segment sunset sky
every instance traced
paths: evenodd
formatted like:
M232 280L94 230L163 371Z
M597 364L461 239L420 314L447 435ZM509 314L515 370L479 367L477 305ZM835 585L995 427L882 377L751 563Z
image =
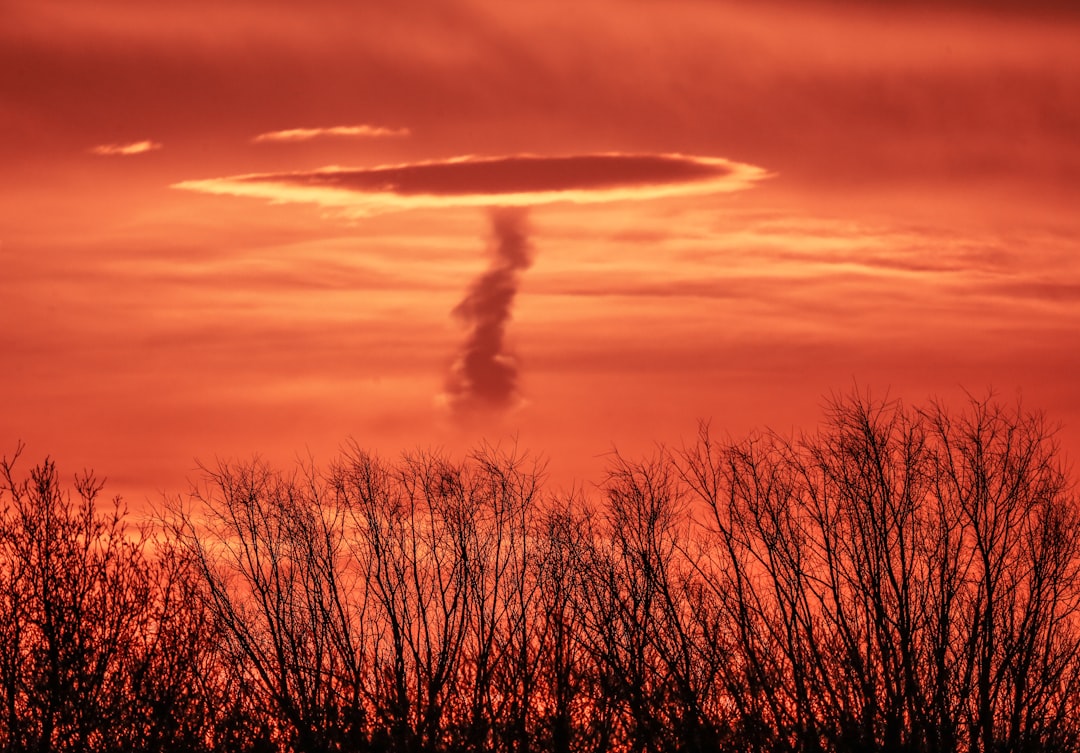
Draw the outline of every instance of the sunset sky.
M0 456L25 441L29 460L53 455L66 473L92 467L134 506L185 490L199 459L264 457L286 463L298 455L327 461L348 438L383 454L436 446L458 453L482 438L517 443L546 458L555 485L598 480L612 446L631 455L692 439L700 419L736 437L756 427L814 429L828 394L860 389L914 403L988 393L1047 411L1075 468L1080 452L1080 11L1066 2L706 2L702 0L396 0L392 2L200 0L178 2L9 0L0 14ZM493 268L515 287L498 363L510 364L513 398L463 416L447 395L471 334L461 304ZM497 207L511 204L518 261L502 269Z

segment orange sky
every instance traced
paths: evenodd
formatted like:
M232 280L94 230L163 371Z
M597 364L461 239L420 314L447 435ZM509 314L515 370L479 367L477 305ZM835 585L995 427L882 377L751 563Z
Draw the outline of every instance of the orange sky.
M92 466L135 505L186 489L196 458L330 456L349 437L387 454L423 445L460 449L480 436L509 437L547 457L557 484L598 477L612 445L633 454L693 436L699 418L737 436L756 426L813 428L825 395L859 386L914 402L993 390L1049 412L1075 465L1080 452L1080 49L1080 15L1063 2L805 2L400 0L385 2L198 0L177 2L14 0L5 4L0 25L0 389L0 455L25 441L29 460L53 454L67 473ZM483 207L434 202L378 213L292 195L260 198L177 188L243 175L438 162L466 155L559 157L594 153L699 155L751 166L769 177L726 190L589 203L550 200L529 209L531 266L522 270L505 341L516 357L520 405L463 427L447 410L442 392L466 333L451 312L490 263L491 222Z

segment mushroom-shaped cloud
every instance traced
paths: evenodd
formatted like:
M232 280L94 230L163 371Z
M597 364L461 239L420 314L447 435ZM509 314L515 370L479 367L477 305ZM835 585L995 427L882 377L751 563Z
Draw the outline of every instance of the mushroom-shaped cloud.
M253 174L178 183L175 187L209 193L262 198L277 202L311 202L355 217L418 208L478 206L499 207L492 211L493 264L471 286L454 312L467 325L467 336L445 382L445 399L457 418L466 419L512 406L518 399L517 361L505 349L504 338L522 271L531 264L532 248L528 238L525 207L552 202L593 203L736 191L767 175L761 168L718 158L669 154L604 153L554 157L523 155L496 157L462 157L446 160L363 168L328 167L312 171Z
M594 203L742 190L767 175L761 168L719 158L671 154L637 154L603 153L552 157L521 155L494 157L460 157L444 160L362 168L328 167L309 171L253 174L180 182L174 187L202 192L262 198L277 202L306 202L360 216L400 210L449 206L527 206L556 202Z

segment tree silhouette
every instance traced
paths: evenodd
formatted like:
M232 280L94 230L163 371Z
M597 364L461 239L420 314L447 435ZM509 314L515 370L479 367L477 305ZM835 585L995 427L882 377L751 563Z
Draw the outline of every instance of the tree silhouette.
M597 493L544 494L542 465L515 449L481 448L461 461L422 451L387 462L353 444L322 471L309 462L287 472L259 460L206 467L188 499L171 499L157 529L128 527L121 505L99 506L100 482L86 473L65 491L50 460L20 478L7 458L0 465L0 749L6 751L388 751L414 753L453 751L640 753L727 751L978 753L1080 749L1080 509L1051 430L1040 414L975 398L960 412L934 402L916 409L855 394L834 399L819 430L788 438L769 431L719 443L704 425L692 445L637 461L615 454Z
M196 581L184 560L165 542L152 542L141 532L128 529L118 499L103 512L97 503L102 483L89 473L75 478L74 497L62 488L54 462L47 460L21 479L14 470L21 446L12 459L0 459L0 636L0 748L9 751L117 751L204 750L231 729L223 688L215 677L211 630Z
M823 432L793 442L769 434L719 448L704 433L697 446L684 455L687 482L711 512L713 546L700 570L735 635L736 660L727 669L744 724L770 731L760 746L790 745L799 749L969 751L1075 749L1077 670L1077 509L1042 417L975 400L958 419L938 404L919 412L855 397L835 401Z
M196 565L228 656L250 694L253 713L267 718L278 742L296 751L328 751L365 742L365 713L362 668L364 635L357 623L363 619L367 583L355 578L340 565L345 554L345 515L313 468L288 477L257 461L247 465L222 465L215 470L205 469L205 484L192 492L199 511L191 512L176 501L167 517L167 529Z

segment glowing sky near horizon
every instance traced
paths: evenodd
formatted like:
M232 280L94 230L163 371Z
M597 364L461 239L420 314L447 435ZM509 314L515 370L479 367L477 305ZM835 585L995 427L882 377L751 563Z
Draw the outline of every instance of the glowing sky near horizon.
M1080 44L1080 14L1065 2L714 2L656 0L504 3L485 0L307 3L193 0L182 4L13 0L0 27L0 373L0 455L24 441L32 461L51 454L68 473L92 466L135 505L184 490L197 458L329 456L349 437L386 455L423 445L460 451L482 437L517 441L549 459L553 481L598 480L611 445L633 454L693 436L698 419L737 436L757 426L813 429L826 395L859 387L914 403L995 392L1047 412L1075 466L1080 450ZM633 192L588 204L570 189L516 191L531 209L532 265L522 276L506 339L519 363L522 405L466 432L449 420L437 399L463 333L450 312L488 262L489 236L485 191L421 191L371 202L342 181L367 180L379 168L527 156L544 160L597 155L701 155L750 170L733 190ZM588 163L563 164L574 180L589 182Z

